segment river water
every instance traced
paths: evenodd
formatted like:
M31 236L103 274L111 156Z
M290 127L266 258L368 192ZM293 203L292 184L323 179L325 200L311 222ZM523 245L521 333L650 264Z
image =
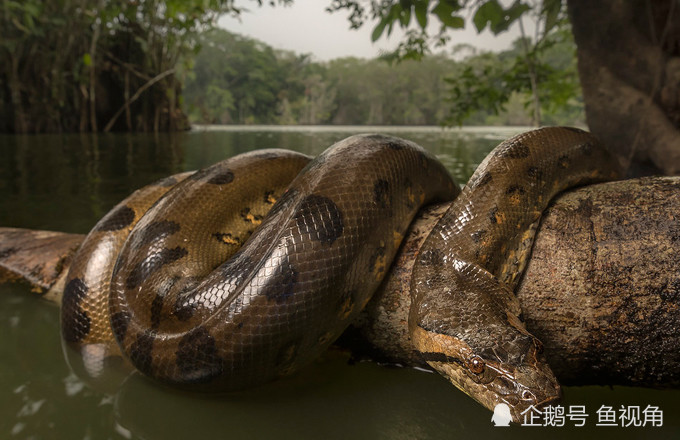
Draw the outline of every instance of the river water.
M188 438L265 439L415 439L571 437L598 438L616 431L617 436L664 438L680 434L680 392L622 387L566 387L563 402L567 416L574 406L585 406L585 427L574 428L575 421L564 417L564 427L493 427L490 413L437 375L411 369L350 362L347 354L334 349L301 372L286 379L253 390L219 396L191 394L168 389L132 374L117 389L106 392L91 389L70 372L61 352L58 308L34 296L25 285L0 285L0 439L181 439ZM103 214L132 191L161 177L207 165L236 154L258 148L285 148L316 155L334 142L352 134L381 131L413 140L438 156L459 182L464 183L487 153L503 139L523 130L519 128L485 128L444 130L436 127L200 127L190 132L173 135L133 134L0 136L0 226L5 226L86 233ZM663 414L662 427L618 428L597 426L599 415L611 408L619 425L627 420L619 418L621 411L642 411L650 405L659 407Z

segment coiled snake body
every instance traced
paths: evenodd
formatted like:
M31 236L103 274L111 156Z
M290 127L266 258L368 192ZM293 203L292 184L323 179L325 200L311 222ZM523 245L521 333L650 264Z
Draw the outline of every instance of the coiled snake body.
M333 342L362 308L383 279L412 219L423 205L453 199L460 191L441 164L417 145L400 139L378 135L363 135L341 141L310 162L306 156L281 150L262 150L240 155L194 173L179 174L137 191L107 214L90 232L71 265L62 303L62 336L65 344L79 353L87 370L95 376L108 356L121 352L141 372L164 382L201 389L221 390L247 387L290 373L308 362ZM573 185L614 178L613 163L593 137L576 129L550 128L533 131L504 142L489 155L426 241L414 270L413 301L409 323L414 346L432 366L486 406L505 401L517 410L558 397L560 388L540 354L540 343L525 330L512 289L527 259L537 221L552 196Z

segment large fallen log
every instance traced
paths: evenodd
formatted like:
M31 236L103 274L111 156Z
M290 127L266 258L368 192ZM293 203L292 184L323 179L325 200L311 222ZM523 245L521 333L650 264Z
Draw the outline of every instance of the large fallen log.
M680 222L675 214L680 212L680 178L644 178L584 187L561 195L545 214L538 232L531 259L517 292L528 328L543 341L547 358L559 379L566 384L620 384L654 386L680 386L680 272L678 262L680 251ZM447 206L438 206L425 210L415 222L389 275L360 318L342 338L341 344L372 358L416 366L426 366L410 346L407 325L409 305L410 269L420 244ZM20 278L26 280L51 301L58 302L70 258L84 236L5 228L0 228L0 281Z

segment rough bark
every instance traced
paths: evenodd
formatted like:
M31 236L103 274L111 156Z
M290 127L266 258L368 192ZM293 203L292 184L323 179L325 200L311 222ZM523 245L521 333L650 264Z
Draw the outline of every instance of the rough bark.
M586 187L562 195L546 212L539 228L531 258L517 291L527 328L542 340L548 360L559 379L566 384L620 384L654 386L680 386L680 290L680 275L677 264L680 247L680 224L675 214L680 211L680 178L643 178ZM345 336L344 344L355 348L364 343L363 352L374 358L411 365L425 366L410 347L407 327L409 306L410 268L418 248L447 206L440 206L429 210L414 223L387 280L368 305L362 317Z
M674 178L644 178L584 187L562 195L546 212L538 231L531 259L517 292L528 328L543 341L548 359L559 379L566 384L619 384L657 386L680 386L680 286L680 273L677 262L680 254L680 223L675 215L680 209L680 177ZM441 205L424 211L415 222L386 280L355 325L342 337L341 344L375 359L425 367L410 347L407 324L409 306L410 266L420 245L448 205ZM0 282L3 270L38 287L37 292L48 292L48 299L58 301L63 278L72 254L84 237L80 235L0 228Z
M619 153L623 166L629 167L629 175L637 175L659 170L667 174L677 174L680 170L680 6L677 0L568 0L568 4L574 38L578 48L578 63L588 125L591 131L602 139L611 149Z

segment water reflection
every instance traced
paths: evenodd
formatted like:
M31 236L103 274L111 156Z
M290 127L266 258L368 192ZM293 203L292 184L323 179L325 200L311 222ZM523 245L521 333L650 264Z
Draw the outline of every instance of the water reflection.
M79 134L20 136L0 135L0 225L84 233L115 204L136 189L162 177L184 171L200 168L231 156L257 148L286 148L315 156L332 144L354 133L387 129L376 127L350 127L341 131L331 130L321 131L317 128L298 131L283 130L263 131L254 130L238 131L197 130L193 132L174 134L109 134L96 136ZM411 132L396 131L397 135L413 140L435 154L448 168L460 184L464 183L488 151L502 138L508 135L507 130L501 134L466 132L430 128Z

